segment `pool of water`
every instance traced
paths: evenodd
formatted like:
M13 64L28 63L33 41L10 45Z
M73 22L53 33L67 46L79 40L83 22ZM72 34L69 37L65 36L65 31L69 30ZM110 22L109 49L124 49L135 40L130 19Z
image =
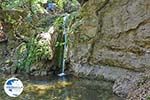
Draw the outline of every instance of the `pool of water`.
M2 77L2 79L0 81L0 86L1 90L0 95L0 100L123 100L123 99L116 96L112 91L112 87L113 83L105 81L100 81L84 79L71 77L70 76L60 77L52 76L54 77L19 77L17 78L21 79L24 85L24 90L22 94L19 97L15 98L8 97L5 93L3 87L4 81L11 77L6 76L8 77Z

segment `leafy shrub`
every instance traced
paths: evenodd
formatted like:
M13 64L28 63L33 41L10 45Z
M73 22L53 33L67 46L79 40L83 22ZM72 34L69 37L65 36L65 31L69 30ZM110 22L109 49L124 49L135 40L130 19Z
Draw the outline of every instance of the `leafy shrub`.
M38 37L32 37L29 42L24 45L24 46L26 49L24 52L27 52L23 54L23 52L19 52L18 51L19 59L17 64L17 68L20 70L26 70L24 71L29 72L31 66L37 62L41 61L42 60L50 60L52 57L52 50L48 41L39 40ZM21 51L23 50L18 50ZM23 57L22 59L20 58Z

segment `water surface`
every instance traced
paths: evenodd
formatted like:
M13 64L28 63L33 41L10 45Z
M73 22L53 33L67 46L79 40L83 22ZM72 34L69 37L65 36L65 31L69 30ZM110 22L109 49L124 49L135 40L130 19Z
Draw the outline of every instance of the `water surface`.
M10 78L11 77L2 76L0 84L1 84L0 87L2 91L0 93L0 100L123 100L112 93L112 87L113 83L104 81L100 81L92 80L70 77L67 76L62 78L54 76L52 77L16 77L20 79L21 79L24 85L24 90L22 94L19 97L15 98L8 97L5 93L3 87L3 85L6 79Z

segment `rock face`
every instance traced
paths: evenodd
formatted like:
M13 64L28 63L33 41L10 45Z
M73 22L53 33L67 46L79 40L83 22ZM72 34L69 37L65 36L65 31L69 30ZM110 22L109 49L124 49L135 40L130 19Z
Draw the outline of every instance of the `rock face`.
M75 37L71 40L72 43L69 57L75 71L80 73L84 72L83 69L84 65L89 66L94 69L93 65L94 66L99 66L100 70L105 68L111 71L118 68L123 70L127 70L126 72L130 73L133 78L129 78L131 84L137 83L137 80L141 80L140 75L136 75L134 76L133 72L143 72L150 69L150 0L88 0L82 7L80 12L81 20L82 21L78 33L74 33L71 37ZM125 83L124 78L121 83L126 84L125 89L127 86L128 82ZM115 93L118 86L114 86ZM128 94L129 87L124 94ZM92 74L94 74L94 70L90 69ZM136 77L135 82L131 81ZM106 70L102 73L107 73L108 71ZM106 74L101 74L105 77ZM118 80L119 77L115 77ZM123 77L126 77L126 73L125 75ZM115 84L121 81L116 82Z
M127 98L127 100L148 100L150 99L149 97L150 93L150 81L147 81L149 82L145 82L141 87L140 85L140 88L133 90L135 91L130 92ZM141 99L141 98L142 98L143 99Z

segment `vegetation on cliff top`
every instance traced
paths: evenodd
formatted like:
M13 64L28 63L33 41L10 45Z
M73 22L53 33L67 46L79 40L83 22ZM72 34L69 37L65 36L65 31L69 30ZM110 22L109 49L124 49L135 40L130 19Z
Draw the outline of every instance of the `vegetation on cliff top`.
M8 34L8 39L12 38L18 42L18 44L13 44L13 47L8 47L9 50L13 57L14 58L5 58L7 59L11 59L15 68L13 68L15 72L18 70L23 71L30 72L31 65L32 66L37 66L37 67L41 66L41 67L46 65L37 65L37 63L42 62L49 62L46 66L49 66L49 67L54 66L53 60L55 60L55 66L60 66L62 53L63 51L62 45L64 44L62 35L63 29L63 17L65 13L69 13L70 15L67 22L68 29L68 33L72 33L73 32L75 28L71 28L74 22L74 20L77 16L78 15L76 12L80 6L77 0L71 0L73 1L67 0L14 0L12 1L6 0L2 1L0 1L1 2L0 7L1 12L0 19L4 27L3 30ZM54 33L48 33L51 26L55 27ZM47 40L44 40L43 36L47 34L52 36ZM14 53L9 49L13 49ZM9 34L12 34L10 38ZM50 62L53 65L50 66ZM52 8L47 8L49 7L54 7ZM9 26L10 27L5 27L5 26ZM49 5L53 4L53 6Z

